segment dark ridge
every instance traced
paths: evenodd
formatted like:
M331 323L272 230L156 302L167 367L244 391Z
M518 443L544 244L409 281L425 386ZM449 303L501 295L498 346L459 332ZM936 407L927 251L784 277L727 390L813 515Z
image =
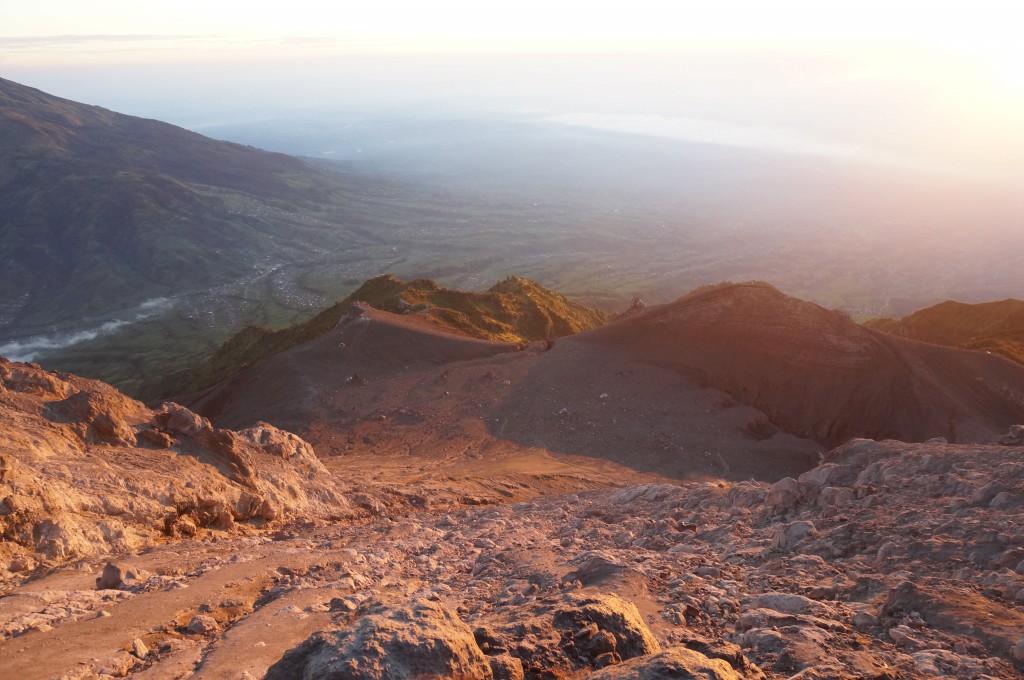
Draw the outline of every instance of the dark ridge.
M1024 369L1001 357L941 347L898 337L859 326L845 314L786 296L767 284L756 282L713 286L699 289L668 305L651 309L580 337L582 341L625 349L642 360L671 368L707 386L718 388L765 412L773 422L789 432L833 447L853 437L918 441L941 436L953 441L987 441L1024 417Z
M221 381L261 360L317 338L334 328L353 303L363 302L376 309L396 314L413 314L428 321L439 330L476 339L515 344L559 338L597 327L607 321L607 315L574 302L527 279L511 277L499 282L483 293L459 291L445 288L430 280L420 278L407 283L389 273L367 281L353 293L309 320L280 330L274 330L250 326L235 335L181 384L167 386L167 394L196 392Z
M918 311L902 319L878 318L867 321L864 325L870 328L900 336L940 345L999 354L1019 364L1024 364L1024 301L1016 299L1008 299L1000 301L976 304L948 301Z

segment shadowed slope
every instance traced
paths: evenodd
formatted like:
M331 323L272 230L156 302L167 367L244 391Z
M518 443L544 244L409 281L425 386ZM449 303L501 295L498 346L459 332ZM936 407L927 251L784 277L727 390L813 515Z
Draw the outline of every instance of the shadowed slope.
M538 343L516 353L514 347L445 334L420 314L399 315L364 308L318 337L271 356L184 402L223 426L242 427L263 419L308 439L324 455L431 455L519 447L608 459L635 469L679 477L776 478L811 468L821 447L859 436L920 441L939 436L959 441L987 441L1024 419L1024 369L1002 358L901 339L860 327L845 315L785 296L767 284L728 284L696 291L676 302L561 340L548 352Z
M949 301L921 310L902 319L883 318L871 319L863 324L867 327L904 337L941 345L988 352L1002 355L1020 364L1024 364L1024 300L1008 299L1002 301L974 304Z
M689 378L723 390L767 413L773 422L790 432L831 446L852 437L893 438L916 442L939 435L957 441L986 441L1024 417L1024 369L1001 357L940 347L896 337L861 327L843 314L786 296L765 283L725 284L698 290L674 302L588 334L580 340L631 351L640 359L674 369Z
M351 305L342 315L334 328L302 344L264 359L234 376L186 400L198 410L219 422L247 422L257 413L272 414L276 422L291 422L301 429L305 429L340 392L423 367L468 360L514 350L516 345L491 342L449 334L436 329L427 320L414 316L401 316L375 310L365 305Z
M306 437L325 456L467 456L461 466L484 457L550 452L577 455L609 460L632 469L684 477L776 478L780 474L798 474L815 464L820 446L785 434L756 409L740 404L721 391L683 380L672 370L647 364L629 352L584 343L585 333L562 339L547 351L540 341L527 347L472 339L439 330L425 312L400 315L355 305L327 333L260 360L227 380L181 400L222 426L266 420Z

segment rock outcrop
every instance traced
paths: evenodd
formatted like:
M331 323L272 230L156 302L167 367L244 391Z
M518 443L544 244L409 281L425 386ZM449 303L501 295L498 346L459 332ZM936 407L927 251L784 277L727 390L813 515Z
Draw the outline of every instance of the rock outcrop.
M1024 445L1024 425L1017 424L1015 425L1011 425L1008 433L997 438L996 443L997 443L1007 446L1017 446Z
M66 374L52 374L33 364L0 363L0 556L0 575L24 571L25 564L49 564L111 552L134 552L167 536L192 536L206 528L229 530L241 522L260 526L283 519L341 517L349 514L348 504L309 445L294 435L264 424L239 432L215 428L209 421L176 404L165 404L156 412L123 395L108 385Z

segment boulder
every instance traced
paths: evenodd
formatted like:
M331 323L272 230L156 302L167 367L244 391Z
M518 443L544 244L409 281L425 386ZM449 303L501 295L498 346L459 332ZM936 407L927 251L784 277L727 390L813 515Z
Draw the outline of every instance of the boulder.
M996 442L1006 446L1015 446L1024 444L1024 425L1018 424L1016 425L1011 425L1007 434L997 438Z
M137 442L134 431L128 421L133 416L138 417L141 405L120 394L109 394L99 391L79 391L60 401L52 402L47 406L51 416L60 421L66 422L82 427L79 431L83 440L88 443L103 443L119 446L135 446Z
M1021 637L1011 649L1011 654L1014 660L1019 663L1024 663L1024 637Z
M289 680L302 677L314 677L320 680L372 680L439 677L471 678L489 680L494 677L491 664L477 644L472 631L455 613L439 603L427 600L414 600L405 605L391 607L380 604L371 607L349 629L316 633L288 652L267 671L266 680ZM515 671L509 668L510 677L514 677Z
M856 478L856 469L849 466L842 466L832 463L823 463L803 474L799 478L800 484L810 487L841 486L849 486Z
M154 418L156 425L163 431L172 435L182 435L194 438L198 438L203 434L214 430L209 420L194 413L185 407L172 402L162 404L161 409Z
M288 460L294 456L304 456L309 459L315 459L315 454L312 446L304 440L296 435L260 421L256 426L238 432L238 436L243 440L259 446L272 455Z
M586 676L588 680L673 680L690 678L704 680L743 680L749 677L764 677L759 673L755 675L745 675L738 672L727 662L721 659L712 659L696 651L683 647L675 647L656 654L641 656L617 665L608 667Z
M139 659L145 659L149 653L149 649L142 639L136 638L131 642L131 653Z
M506 653L489 657L488 660L493 674L494 680L524 680L524 671L522 661L518 658Z
M803 614L814 610L817 605L813 600L797 594L774 592L769 592L752 597L750 607L754 609L768 609L787 614Z
M174 442L173 438L167 434L155 428L148 428L138 432L138 437L160 448L170 448Z
M783 512L787 511L797 504L801 496L801 490L800 483L796 480L790 477L786 477L774 483L770 489L768 497L768 502L776 512Z
M813 522L802 520L787 524L779 528L773 536L772 547L777 550L784 551L792 549L798 543L808 536L817 533Z
M577 648L584 649L591 655L596 655L595 645L604 653L613 653L621 660L652 654L660 651L660 646L644 622L635 605L612 594L585 594L571 591L555 613L552 624L557 628L575 635Z
M100 576L96 578L96 589L102 590L126 589L138 584L149 578L149 573L145 570L122 563L107 562Z
M11 391L32 394L59 399L64 399L75 390L70 384L51 373L41 370L37 364L8 364L5 368L2 378L3 385Z

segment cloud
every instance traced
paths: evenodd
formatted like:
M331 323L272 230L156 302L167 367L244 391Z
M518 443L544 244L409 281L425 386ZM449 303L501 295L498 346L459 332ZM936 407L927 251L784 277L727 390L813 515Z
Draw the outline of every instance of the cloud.
M17 340L12 340L0 346L0 356L4 356L13 361L33 361L49 352L64 349L105 336L113 334L124 327L165 312L174 306L174 301L167 298L154 298L139 305L136 312L128 318L111 320L89 328L55 333L47 335L39 335Z
M845 156L855 155L856 151L852 147L824 140L815 139L788 131L758 126L737 124L718 121L676 116L586 113L553 116L547 119L553 122L612 131L661 137L685 141L812 155Z
M820 138L786 129L677 116L622 114L583 113L549 116L546 120L562 124L690 142L738 147L798 155L821 156L881 165L924 173L966 177L997 182L1019 181L1018 175L965 166L953 166L925 156L913 156L873 147Z
M186 40L208 39L214 36L185 35L131 34L102 34L86 35L69 34L65 35L31 36L0 36L0 48L7 49L44 49L64 47L77 47L89 45L101 45L113 43L158 42L172 42Z

